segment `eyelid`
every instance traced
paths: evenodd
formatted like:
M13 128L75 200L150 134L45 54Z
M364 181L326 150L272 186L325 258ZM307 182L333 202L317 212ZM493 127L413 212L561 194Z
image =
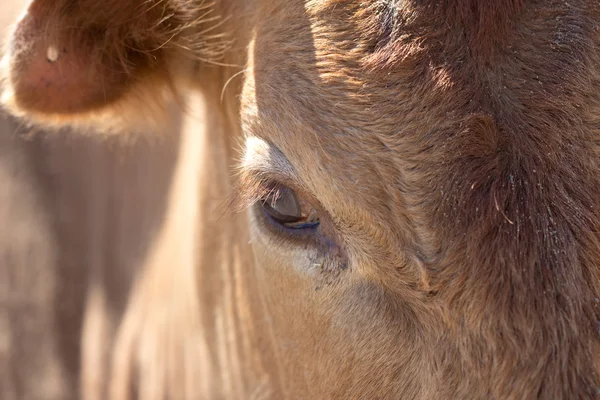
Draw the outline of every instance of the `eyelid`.
M289 176L290 179L297 181L298 177L295 169L285 155L274 145L260 138L252 136L246 138L245 146L245 150L242 162L242 169L267 172L275 172L284 176Z
M240 200L239 209L247 208L263 198L272 190L277 186L286 186L296 191L305 192L294 168L285 155L275 146L257 137L248 137L246 141L246 149L244 154L239 172L239 179L238 184L235 189L236 198Z

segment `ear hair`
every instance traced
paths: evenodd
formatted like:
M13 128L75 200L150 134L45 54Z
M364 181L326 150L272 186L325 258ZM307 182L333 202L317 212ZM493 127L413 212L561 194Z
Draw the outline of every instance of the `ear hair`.
M215 11L213 3L184 0L76 0L34 0L23 17L16 25L1 65L2 103L10 112L32 123L50 127L77 126L96 127L108 132L120 131L124 128L161 126L168 113L165 104L179 99L178 89L187 83L186 78L192 75L197 62L218 63L231 43L220 29L223 20Z

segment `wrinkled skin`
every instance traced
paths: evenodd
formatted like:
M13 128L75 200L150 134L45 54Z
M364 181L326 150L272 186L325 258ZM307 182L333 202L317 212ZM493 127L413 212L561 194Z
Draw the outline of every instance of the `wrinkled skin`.
M153 252L124 312L113 322L120 332L110 347L111 371L97 373L108 389L83 376L80 390L83 397L144 398L389 398L394 399L593 398L600 393L599 321L600 275L599 155L600 75L600 5L590 1L450 0L446 1L258 0L219 0L210 12L200 1L82 0L35 0L15 29L5 60L3 104L17 117L48 129L68 125L117 135L122 131L161 130L169 119L167 104L175 101L193 108L192 93L203 94L206 129L196 143L201 158L196 190L180 191L179 198L198 204L194 267L187 268L176 243L184 236L176 223L163 233L165 251ZM265 213L261 200L273 182L290 187L303 205L318 212L319 227L307 233L280 229ZM84 357L94 349L93 328L84 320L82 371L99 370L98 360ZM246 209L223 218L220 205L232 198L230 210ZM235 150L244 143L241 157Z

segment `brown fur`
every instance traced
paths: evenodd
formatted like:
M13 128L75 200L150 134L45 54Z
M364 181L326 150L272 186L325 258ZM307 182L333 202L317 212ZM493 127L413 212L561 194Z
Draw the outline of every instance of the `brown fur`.
M182 163L172 189L166 222L154 245L148 247L125 309L112 320L117 331L107 362L93 357L99 345L93 318L107 295L91 286L84 333L82 394L87 398L127 398L136 393L141 398L321 398L520 399L595 398L600 392L600 299L599 175L600 56L599 5L590 1L464 0L431 1L275 0L220 0L213 11L225 21L215 32L234 41L217 66L201 61L205 47L179 49L182 42L203 43L195 1L122 2L38 0L14 33L13 50L7 54L6 104L17 114L39 123L96 124L95 113L118 118L107 126L113 132L124 123L117 113L124 108L138 112L145 102L130 101L137 89L153 92L165 82L188 82L206 98L205 106L195 104L187 86L168 83L189 110L203 110L206 129L181 150ZM236 167L236 150L243 129L245 147L239 185L243 198L261 197L263 181L284 182L320 211L321 229L308 241L287 238L270 230L253 205L246 214L222 215L223 205L238 184L229 174ZM94 83L66 80L94 99L81 111L69 92L41 91L37 101L22 83L38 53L28 53L29 42L63 41L67 34L75 54L91 47L91 60L73 65L84 73L107 75L109 97L94 97ZM97 12L61 13L62 7L77 2ZM165 32L176 32L173 52L154 47L167 42ZM64 33L53 26L80 26L82 35ZM130 24L132 14L142 5L152 10ZM43 25L26 28L38 15L46 15ZM100 23L107 35L88 35ZM224 65L244 65L244 75L235 80L238 69ZM104 362L110 372L91 372Z

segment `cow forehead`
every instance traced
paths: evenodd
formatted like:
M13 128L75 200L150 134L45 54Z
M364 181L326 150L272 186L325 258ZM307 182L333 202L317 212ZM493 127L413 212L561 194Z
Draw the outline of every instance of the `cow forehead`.
M354 182L379 174L379 180L395 186L400 175L406 175L425 162L454 164L457 159L469 158L474 171L469 185L483 182L495 162L507 162L512 152L529 151L525 158L547 153L556 144L580 130L582 109L597 110L591 86L580 83L597 81L597 33L593 19L598 7L540 4L533 7L508 7L513 20L499 19L493 29L452 8L435 9L429 2L357 1L261 2L264 14L275 16L259 23L253 50L253 73L257 103L263 122L271 117L271 128L260 131L284 148L286 153L320 151L342 164L362 165L360 169L345 168L339 174ZM455 179L458 172L451 164L438 178L443 181ZM477 15L496 15L482 8ZM416 174L415 179L422 180L422 174Z
M401 142L409 137L422 136L433 130L456 129L470 114L490 115L499 129L517 134L527 130L533 134L536 129L528 129L537 111L559 119L558 114L579 113L573 108L560 110L565 105L579 107L588 94L581 81L593 79L596 72L598 33L594 19L600 13L597 6L557 6L549 2L521 8L508 14L515 18L511 21L501 18L493 24L495 30L478 21L472 21L453 9L439 11L426 2L369 1L300 1L284 2L272 1L263 3L264 13L278 17L260 19L254 51L257 62L253 65L258 84L256 88L263 100L295 110L300 123L309 124L314 120L322 139L327 140L337 132L371 134ZM497 3L513 3L509 1L493 1L490 7ZM477 15L487 13L482 5ZM445 4L469 3L465 0Z

